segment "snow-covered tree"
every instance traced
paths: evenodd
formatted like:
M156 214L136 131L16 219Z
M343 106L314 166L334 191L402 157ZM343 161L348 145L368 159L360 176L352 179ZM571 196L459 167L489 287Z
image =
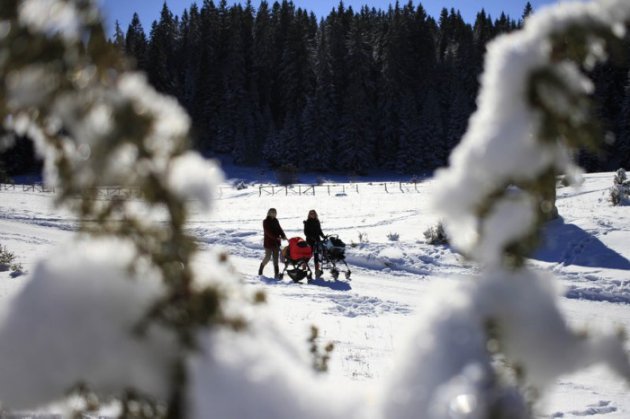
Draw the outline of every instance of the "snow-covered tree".
M467 388L466 393L485 401L483 417L530 417L525 387L542 389L560 375L599 362L605 363L625 378L630 380L630 365L621 339L613 333L607 336L592 336L571 330L559 309L548 275L533 271L524 262L536 246L539 228L554 209L556 175L564 172L577 179L580 171L571 162L572 148L594 144L604 139L591 100L593 84L582 70L586 65L606 57L601 51L618 46L630 14L630 3L617 0L602 0L590 3L561 4L528 18L523 30L495 40L488 47L478 104L463 140L450 156L450 167L437 174L435 205L442 214L451 244L480 264L484 271L476 283L465 286L462 295L449 309L442 304L433 324L435 328L450 328L467 337L464 345L444 337L445 351L454 355L466 346L466 354L455 359L438 356L432 349L416 356L417 365L439 362L449 365L444 374L426 379L419 388L439 388L412 404L417 411L423 411L437 399ZM522 410L516 409L519 403L509 402L515 388L501 384L492 359L499 352L513 369L514 385L521 390ZM401 381L403 387L416 371L411 371ZM475 379L466 371L475 368Z
M610 189L610 193L609 198L612 205L623 205L627 203L630 199L630 181L627 180L627 175L625 169L621 168L617 170L617 171L613 180L613 185Z
M4 407L36 406L62 396L64 392L84 383L99 395L112 395L123 403L122 411L140 399L162 407L169 417L182 417L186 411L187 353L197 346L199 330L222 324L239 327L243 321L225 313L219 284L198 283L200 276L191 263L197 248L195 241L183 230L187 217L186 200L192 199L209 208L213 187L222 177L217 166L188 151L189 118L172 98L162 96L149 86L143 74L128 71L119 51L106 40L97 7L90 2L56 1L48 2L8 0L0 8L1 33L0 50L5 59L0 62L0 121L9 129L34 140L38 153L46 159L45 181L57 190L57 202L75 212L78 220L96 220L100 222L80 222L78 243L35 266L30 280L1 325L0 370L0 397ZM144 199L140 206L124 200L101 201L96 198L99 186L114 185L139 191ZM28 346L46 348L46 353L15 351ZM25 343L35 335L47 342Z
M343 99L343 114L341 118L341 127L339 135L337 162L339 169L359 174L364 174L373 161L373 152L376 139L374 133L374 102L375 88L371 70L372 56L372 51L358 22L353 22L348 37L347 45L348 55L346 59L349 70L349 79Z

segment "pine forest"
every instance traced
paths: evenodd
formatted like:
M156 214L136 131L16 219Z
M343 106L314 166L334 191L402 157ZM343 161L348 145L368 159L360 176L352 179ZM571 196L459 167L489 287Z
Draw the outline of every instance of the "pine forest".
M342 2L319 20L313 13L296 7L292 2L261 2L257 10L251 3L231 5L204 0L201 6L194 4L176 17L164 2L159 19L146 31L135 13L126 31L117 24L111 41L128 55L131 65L144 70L155 89L177 98L193 119L195 148L207 156L227 155L240 165L280 167L290 165L301 171L335 172L362 176L377 168L411 176L431 175L436 168L445 166L451 150L460 140L475 108L486 43L496 37L519 28L532 9L528 2L517 20L503 14L495 18L480 10L472 24L465 22L458 10L443 9L437 19L430 17L420 3L394 4L387 10L346 8ZM578 161L588 171L615 170L619 167L630 167L630 124L621 116L630 113L628 47L607 64L590 69L596 84L594 91L610 140L603 150L582 151ZM24 143L4 154L5 168L11 175L32 166Z

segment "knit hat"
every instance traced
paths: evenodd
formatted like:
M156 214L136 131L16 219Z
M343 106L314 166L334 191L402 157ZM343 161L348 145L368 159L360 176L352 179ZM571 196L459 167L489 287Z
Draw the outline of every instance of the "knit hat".
M267 213L267 216L271 216L275 217L277 214L277 212L275 208L270 208Z

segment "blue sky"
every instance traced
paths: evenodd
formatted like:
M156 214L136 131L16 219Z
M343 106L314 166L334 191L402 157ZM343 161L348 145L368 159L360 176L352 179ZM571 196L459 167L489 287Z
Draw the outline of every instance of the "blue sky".
M484 0L480 1L462 0L424 0L420 2L431 16L437 17L443 7L456 9L461 11L462 15L466 21L472 22L477 12L483 8L494 18L498 17L502 11L514 18L520 18L527 0ZM134 12L138 12L146 33L150 31L152 21L158 19L163 2L162 0L100 0L111 34L114 24L117 19L125 32ZM326 16L331 10L339 4L339 0L293 0L295 5L313 12L319 17ZM345 0L344 4L358 10L364 4L379 9L386 9L392 1L388 0ZM182 11L194 3L201 5L204 0L167 0L168 7L175 15L181 15ZM533 7L537 10L547 4L554 3L558 0L529 0ZM252 0L252 3L256 9L261 0ZM400 4L405 4L408 0L402 0ZM414 4L418 4L419 0L414 0ZM267 0L271 5L274 0ZM235 1L227 1L232 5ZM217 5L220 0L214 0Z

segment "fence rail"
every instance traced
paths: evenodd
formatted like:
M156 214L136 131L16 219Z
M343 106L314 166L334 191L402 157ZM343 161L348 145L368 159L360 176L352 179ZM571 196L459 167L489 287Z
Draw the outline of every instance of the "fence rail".
M95 195L97 199L109 200L114 199L140 199L143 197L139 189L127 188L115 186L108 186L106 187L100 187L95 190ZM40 183L26 184L8 184L2 183L0 186L0 191L13 191L20 190L24 192L49 193L54 193L56 192L54 187L48 187Z
M351 193L360 193L360 189L363 190L365 185L382 187L386 193L419 193L418 184L421 182L384 182L380 183L375 183L363 184L361 189L358 184L333 184L311 185L288 185L284 186L271 184L267 185L263 184L258 185L259 193L259 197L262 196L282 194L286 196L291 195L315 195L319 194L336 195Z
M40 183L28 184L18 184L20 185L2 183L0 186L0 190L8 191L11 190L16 190L20 189L24 192L54 193L55 189L51 187L48 187Z
M301 196L304 195L329 195L342 196L351 193L357 193L376 187L382 188L387 193L419 193L418 184L422 182L383 182L379 183L370 183L360 184L356 183L340 184L323 184L319 185L313 184L282 185L266 184L258 184L258 191L259 197L266 196L271 196L282 194L286 196L291 195ZM107 187L99 187L96 191L96 199L110 200L113 199L142 199L142 193L137 189L112 186ZM6 184L0 183L0 191L11 191L20 190L24 192L51 193L55 193L55 188L46 186L40 183L28 184ZM217 191L220 198L223 194L224 189L231 190L235 188L226 186L220 186Z

